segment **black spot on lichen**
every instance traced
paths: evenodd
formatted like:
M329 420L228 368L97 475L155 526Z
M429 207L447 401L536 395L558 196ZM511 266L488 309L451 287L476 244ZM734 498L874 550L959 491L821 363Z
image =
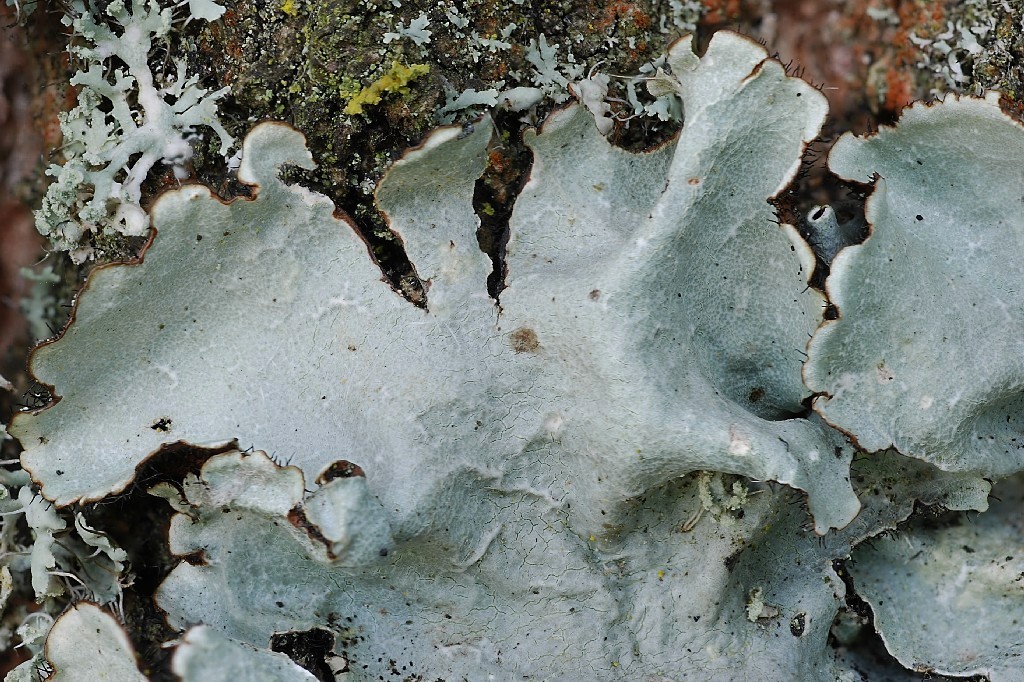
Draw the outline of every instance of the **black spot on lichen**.
M165 433L170 431L172 420L166 417L161 417L155 421L150 427L152 430L161 432Z
M800 612L793 617L790 622L790 631L793 636L798 637L802 636L805 630L806 620L806 613Z

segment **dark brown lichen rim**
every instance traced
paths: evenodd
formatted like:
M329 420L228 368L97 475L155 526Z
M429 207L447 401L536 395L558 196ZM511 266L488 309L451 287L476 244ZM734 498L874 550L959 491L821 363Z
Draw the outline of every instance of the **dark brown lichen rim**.
M331 549L331 544L318 528L307 519L305 512L304 503L309 494L306 488L306 475L300 468L293 465L282 465L273 460L263 451L242 452L234 446L215 454L232 454L237 453L243 457L262 456L274 466L277 471L292 470L296 471L300 478L304 492L302 501L287 512L286 517L289 523L313 543L323 546L326 554L332 560L338 558ZM170 550L170 555L191 565L208 566L204 550L200 550L177 554ZM180 631L170 624L168 612L159 605L158 596L168 576L164 578L150 597L157 612L161 614L165 625L170 631ZM361 467L345 460L337 460L326 468L324 474L338 466L345 470L349 466L356 467L361 472ZM170 524L167 525L165 544L170 549ZM206 466L205 461L198 475L202 481ZM196 563L190 562L190 556L200 560ZM174 516L182 515L188 517L188 515L181 512L175 512Z

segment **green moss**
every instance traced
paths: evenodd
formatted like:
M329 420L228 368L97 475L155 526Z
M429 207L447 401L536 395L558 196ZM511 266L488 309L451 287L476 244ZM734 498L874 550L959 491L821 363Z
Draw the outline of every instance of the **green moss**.
M430 67L425 64L413 64L409 66L404 65L397 61L393 61L391 68L386 74L361 90L350 100L344 109L344 113L351 115L362 114L366 106L379 104L385 95L391 93L408 94L409 90L408 86L410 82L423 75L429 73Z
M357 80L347 76L341 78L340 84L338 87L339 95L346 100L351 100L359 93L362 88Z

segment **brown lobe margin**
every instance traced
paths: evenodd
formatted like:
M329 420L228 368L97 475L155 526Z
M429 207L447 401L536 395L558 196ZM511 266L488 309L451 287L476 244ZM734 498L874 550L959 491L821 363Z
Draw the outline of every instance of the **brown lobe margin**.
M804 351L807 358L800 366L801 380L805 387L812 390L808 377L808 369L812 348L821 331L830 326L839 323L842 319L842 311L833 292L834 284L833 276L835 273L834 266L837 259L842 256L842 251L833 260L829 275L825 280L822 293L826 303L826 312L831 312L832 318L824 317L805 344ZM842 182L866 191L870 188L871 193L865 201L864 212L867 234L860 243L847 247L844 251L868 243L875 231L875 226L868 217L868 205L875 195L874 189L880 176L875 172L870 183L862 183L842 178L833 173ZM841 428L827 419L819 405L820 399L831 399L832 395L822 391L813 393L811 397L811 408L827 425L843 434L859 451L867 452L859 443L853 433Z
M119 622L115 619L117 626L122 632L129 643L129 652L136 667L141 669L142 662L136 650L132 639L123 623ZM91 600L81 600L74 603L57 618L54 623L68 616L73 610L77 610L80 605L87 605L94 606L106 615L111 616L110 612L97 603ZM50 648L50 641L48 636L44 643L44 657L49 665L51 672L47 675L45 679L55 679L60 671L60 668L52 663L53 657Z
M930 109L948 101L959 101L965 99L979 100L984 98L951 93L943 101L935 100L929 101L919 100L909 103L901 109L894 124L881 124L878 129L863 135L856 135L857 139L866 140L879 136L884 132L897 130L901 119L909 111L916 108ZM858 451L870 454L891 450L907 457L913 457L903 452L893 443L875 450L868 450L860 444L855 434L830 421L819 407L820 398L831 399L831 395L826 392L819 392L812 395L812 410L830 427L844 435ZM1024 100L1017 100L1000 93L998 105L1002 113L1020 127L1024 128ZM860 187L871 188L871 193L865 201L865 219L867 226L867 235L861 244L866 244L871 238L875 230L875 226L868 217L869 204L876 196L875 188L880 177L879 173L874 173L870 183L866 183L840 178L841 181ZM831 276L826 280L824 293L828 302L835 311L835 319L827 319L823 321L807 344L806 350L810 350L811 345L818 332L827 326L838 323L842 318L842 310L835 304L831 286ZM807 378L807 362L801 366L801 377L804 385L810 387Z
M1012 119L1018 124L1024 126L1024 99L1011 97L1000 91L999 103L1000 111Z
M935 100L930 101L916 100L901 108L894 123L880 125L877 129L854 137L863 141L878 137L883 133L897 130L904 115L914 108L932 109L947 101L959 101L963 99L971 99L978 100L982 98L950 93L943 101ZM880 176L877 172L872 175L871 181L866 183L839 177L840 181L866 192L870 189L870 194L865 201L864 214L868 234L860 244L866 244L871 238L876 228L868 216L869 203L876 197L875 187ZM1013 99L1000 92L999 105L1000 111L1019 126L1024 128L1024 100ZM832 276L825 280L824 294L828 303L834 311L835 319L824 319L809 341L805 349L809 352L811 344L819 331L830 325L837 323L842 319L842 310L835 302L835 297L832 291ZM861 446L854 434L829 421L818 407L819 398L832 398L826 391L813 394L812 409L830 426L848 438L859 451L870 452ZM801 366L801 377L804 384L809 387L807 379L807 363ZM893 442L887 446L871 452L880 452L891 449L902 454ZM853 133L843 133L848 136ZM830 148L829 155L833 152ZM827 160L826 165L830 167Z
M813 394L812 399L811 409L819 416L826 425L840 433L854 446L857 451L868 454L876 454L888 450L892 450L904 456L910 456L902 452L892 443L876 450L869 450L863 447L859 442L856 435L829 420L818 406L820 399L830 399L833 397L825 392Z
M72 505L98 502L114 496L119 496L132 487L170 481L182 481L187 474L200 475L202 467L208 459L216 455L238 450L238 442L236 438L213 446L200 446L181 440L163 444L143 457L136 465L131 479L119 488L108 491L99 497L79 497L63 503L56 503L45 495L46 488L31 470L25 467L32 481L40 490L41 495L59 509L63 509Z
M167 457L169 462L180 463L184 458L180 456L181 452L191 453L194 457L190 465L186 464L184 472L180 470L171 474L180 476L179 481L188 473L196 475L202 480L202 468L210 457L229 452L239 452L237 439L226 444L213 448L204 448L181 441L163 446L154 454ZM310 539L323 545L331 559L337 558L330 549L331 545L316 526L308 521L301 503L288 512L287 518L292 525L306 534ZM332 478L343 477L364 476L363 470L359 466L345 460L338 460L320 475L320 479L333 473ZM205 564L205 557L199 552L178 556L184 561L191 563L197 560ZM278 470L297 468L289 465L283 466L270 460ZM140 467L149 462L149 457L145 462L136 467L137 473ZM202 456L202 461L197 463L194 456ZM305 477L302 471L298 469L300 476ZM240 452L244 456L249 452Z
M391 217L380 206L378 200L378 190L384 184L394 168L411 154L425 148L430 139L446 130L455 129L465 132L489 119L486 113L464 123L438 126L426 134L417 144L402 151L401 155L390 164L376 184L373 194L373 204L409 265L411 276L420 287L421 295L416 301L389 279L373 251L373 246L362 233L355 220L341 209L334 210L334 216L346 222L359 239L363 241L370 259L381 271L381 280L399 295L425 311L428 307L428 296L431 283L429 279L423 279L406 251L404 235L392 225ZM481 178L486 170L486 164L481 172Z
M56 392L55 386L39 380L34 370L33 366L37 353L42 349L61 341L71 326L76 320L78 309L83 299L89 296L89 292L97 279L104 277L103 272L109 269L130 266L141 265L144 261L145 254L152 244L158 232L155 227L151 227L149 237L142 246L137 257L126 261L117 261L96 266L88 274L81 288L76 294L72 302L69 316L64 325L54 337L39 342L30 351L27 362L27 370L32 379L42 386L49 392L51 399L47 405L38 409L15 413L12 417L9 426L18 431L17 424L26 415L35 416L49 409L58 403L63 397ZM21 442L16 433L11 433ZM21 443L24 448L28 449L25 443ZM216 197L211 191L211 196Z
M205 553L201 548L190 553L188 553L179 556L182 562L194 567L205 567L210 565Z
M287 520L297 529L305 533L313 542L321 544L326 551L328 557L332 560L338 558L331 549L331 544L318 528L309 521L301 504L288 511Z
M347 460L337 460L331 464L322 472L317 476L316 483L322 485L339 478L365 477L365 472L360 466Z

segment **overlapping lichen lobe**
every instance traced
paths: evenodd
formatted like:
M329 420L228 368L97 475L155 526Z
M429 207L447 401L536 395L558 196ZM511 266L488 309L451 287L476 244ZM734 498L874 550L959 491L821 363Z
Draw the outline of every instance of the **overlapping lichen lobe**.
M326 550L329 557L336 558L331 549L331 542L326 538L318 527L309 521L303 508L300 506L294 508L288 512L287 518L293 527L306 534L309 539L315 543L322 545Z

